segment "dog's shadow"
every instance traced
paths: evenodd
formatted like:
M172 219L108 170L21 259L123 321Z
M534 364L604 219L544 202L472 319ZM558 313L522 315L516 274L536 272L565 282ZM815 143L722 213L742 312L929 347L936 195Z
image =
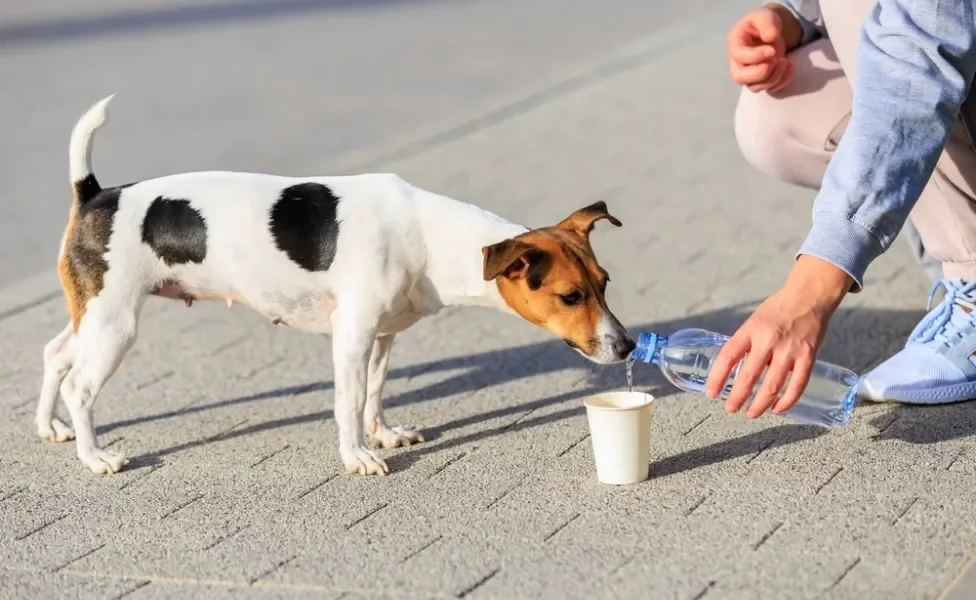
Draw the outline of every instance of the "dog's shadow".
M125 467L125 471L137 471L145 469L152 470L163 465L164 461L161 455L157 453L150 453L131 457Z
M576 353L566 350L561 341L548 342L439 360L390 370L390 379L408 378L431 372L463 370L444 381L386 399L386 406L401 406L427 402L503 384L523 378L578 369L587 366ZM427 454L448 450L518 430L540 427L582 414L580 399L597 391L619 388L623 376L622 369L590 365L584 385L580 389L524 403L515 404L457 419L423 431L429 442L393 453L387 460L393 470L404 469ZM866 309L841 309L834 319L821 358L863 372L901 348L907 335L924 313L917 311ZM873 418L871 422L880 432L877 437L897 438L910 443L933 443L976 435L976 409L968 404L921 408L895 407ZM713 444L659 460L653 467L658 476L666 476L754 453L757 445L787 445L823 434L823 429L786 423L742 437ZM132 425L246 404L310 391L331 389L331 381L311 385L287 387L180 410L104 425L99 433ZM331 410L317 412L263 422L212 438L196 440L134 458L134 464L146 464L194 447L265 431L320 421L332 416ZM668 333L686 327L698 327L731 334L747 316L754 304L745 303L734 307L671 321L647 324L633 329L633 333L650 330ZM677 392L652 368L635 373L635 385L661 398ZM527 418L451 438L451 432L477 423L518 414L528 414ZM566 408L532 417L533 411L562 405ZM897 423L914 424L910 427L899 427Z
M621 385L623 373L620 368L603 367L587 362L575 352L568 350L562 342L553 340L524 346L436 360L404 367L390 367L387 380L409 379L430 373L460 371L445 380L398 395L384 398L384 407L389 408L423 403L499 385L525 378L571 370L587 369L586 389L508 407L427 430L434 437L449 430L476 422L562 403L587 394L596 389L607 389ZM290 396L333 389L333 381L323 381L312 384L295 385L204 404L196 404L175 410L108 423L96 428L99 435L146 423L176 418ZM643 325L632 329L632 334L647 330L668 331L693 325L725 331L737 326L744 317L747 303L738 306L681 320ZM276 428L291 426L333 417L332 411L326 410L303 415L271 421L235 430L221 439L227 439ZM641 380L642 374L636 374L635 384L647 386L657 395L674 393L652 369L644 369L651 382ZM207 440L199 440L159 451L161 456L205 444Z

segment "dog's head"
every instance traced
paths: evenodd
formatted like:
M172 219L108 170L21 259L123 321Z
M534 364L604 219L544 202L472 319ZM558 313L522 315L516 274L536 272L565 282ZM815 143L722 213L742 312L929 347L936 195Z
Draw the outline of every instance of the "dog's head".
M596 221L604 219L619 227L622 223L608 213L606 204L601 201L575 212L555 226L533 230L519 236L483 248L485 281L496 280L501 296L513 310L528 321L548 330L594 362L606 364L624 361L635 347L635 343L607 306L604 295L610 279L608 272L599 265L589 241L589 235Z

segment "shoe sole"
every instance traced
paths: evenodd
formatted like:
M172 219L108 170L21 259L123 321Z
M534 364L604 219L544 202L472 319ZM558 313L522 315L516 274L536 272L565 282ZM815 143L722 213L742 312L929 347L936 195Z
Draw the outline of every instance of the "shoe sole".
M880 403L894 403L928 405L950 404L970 401L976 399L976 382L966 382L933 389L925 390L924 395L917 395L909 393L902 394L888 390L881 392L874 388L868 380L861 380L858 390L858 396L871 402Z

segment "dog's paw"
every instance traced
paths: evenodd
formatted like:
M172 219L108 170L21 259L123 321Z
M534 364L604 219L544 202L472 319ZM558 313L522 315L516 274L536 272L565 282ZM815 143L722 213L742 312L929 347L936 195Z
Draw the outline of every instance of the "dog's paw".
M353 447L349 448L340 448L340 454L347 471L350 473L358 473L361 475L386 475L389 471L386 463L370 450L364 447Z
M401 426L390 427L379 429L373 436L377 443L385 448L407 447L413 444L424 442L425 438L421 432Z
M55 417L48 423L38 424L38 436L46 441L58 443L68 441L75 438L74 432L71 428Z
M93 473L100 474L118 473L129 461L125 456L105 450L95 449L87 453L79 454L79 458L85 466L89 468Z

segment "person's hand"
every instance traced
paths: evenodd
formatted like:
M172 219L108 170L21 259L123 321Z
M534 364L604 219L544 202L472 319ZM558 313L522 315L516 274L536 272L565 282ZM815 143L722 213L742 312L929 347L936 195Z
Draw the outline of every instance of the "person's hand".
M778 5L768 5L748 13L734 25L726 39L730 73L734 82L754 92L778 92L788 85L794 74L795 64L786 54L799 44L802 28L790 12Z
M766 366L768 370L747 411L748 418L757 418L772 406L774 413L782 413L792 407L806 389L813 365L827 329L828 322L853 282L848 274L830 263L811 256L801 256L783 287L764 302L723 347L713 362L706 384L706 395L714 400L720 395L732 370L746 356L726 401L726 410L731 413L738 412L753 393ZM784 393L780 395L789 376Z

